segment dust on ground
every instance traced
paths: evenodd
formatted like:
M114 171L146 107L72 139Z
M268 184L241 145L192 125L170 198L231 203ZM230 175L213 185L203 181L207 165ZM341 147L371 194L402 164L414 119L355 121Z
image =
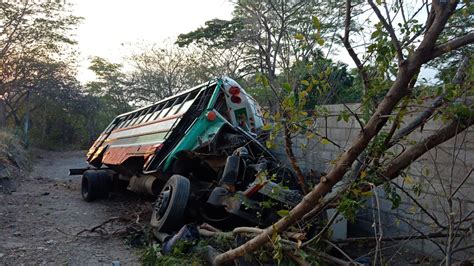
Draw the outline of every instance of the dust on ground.
M127 194L113 194L111 198L88 203L82 200L80 192L81 177L68 177L68 168L85 168L85 151L74 151L72 152L41 152L36 158L32 173L20 179L14 191L6 194L0 193L0 265L36 264L109 265L114 261L120 261L121 265L128 265L139 264L137 250L126 243L126 240L122 237L85 232L75 236L79 231L99 225L113 217L119 217L126 214L130 210L146 203L136 196ZM119 230L120 224L110 224L109 231ZM136 220L141 218L137 215Z

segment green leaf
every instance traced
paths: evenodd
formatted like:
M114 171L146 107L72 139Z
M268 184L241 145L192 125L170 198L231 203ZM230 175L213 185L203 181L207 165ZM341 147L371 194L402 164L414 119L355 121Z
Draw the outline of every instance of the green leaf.
M319 19L315 16L312 17L313 26L314 28L320 30L321 25Z
M284 209L277 211L277 214L282 217L285 217L289 215L289 210L285 210Z
M266 141L266 143L265 144L268 149L274 148L273 147L273 142L271 141Z
M376 47L377 49L377 44L373 43L375 44L370 44L367 48L368 52L371 52L375 51Z
M410 184L410 185L415 183L415 181L412 176L408 175L407 174L404 178L404 180L406 184Z
M428 176L430 175L430 169L426 167L426 168L423 169L423 175Z
M291 96L287 98L287 103L289 107L294 107L295 105L296 100L294 96L295 95L291 95Z
M286 90L284 91L291 92L292 90L291 85L287 82L285 82L285 84L284 82L282 86L283 88L284 89Z
M323 145L330 144L330 141L326 138L322 138L320 141L320 143L325 144Z
M346 122L346 123L349 122L350 116L349 112L347 110L343 110L345 111L342 111L339 115L337 119L337 121L341 121L342 120Z
M317 42L320 46L324 45L325 41L323 40L325 39L319 38L318 37Z
M273 127L273 125L271 124L267 124L263 126L262 129L262 130L267 131L271 130Z
M375 39L377 37L381 34L381 31L377 30L375 31L371 34L371 39Z
M261 77L262 84L266 87L270 86L269 85L269 82L267 78L264 76Z
M306 85L304 86L309 86L309 82L306 80L301 80L301 84Z
M304 39L304 35L300 33L296 33L294 36L295 39L299 40L303 40Z

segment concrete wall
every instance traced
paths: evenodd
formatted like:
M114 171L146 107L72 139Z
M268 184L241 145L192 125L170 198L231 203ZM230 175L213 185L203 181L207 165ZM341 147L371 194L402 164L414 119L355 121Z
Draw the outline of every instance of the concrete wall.
M422 185L422 194L416 198L421 204L425 208L443 224L447 222L448 204L447 198L455 188L459 186L465 176L474 165L474 128L473 127L429 152L412 164L408 170L409 178L398 177L395 181L400 185L409 189L418 183ZM397 209L391 210L391 202L386 199L383 189L378 189L376 194L380 196L381 211L380 215L383 226L383 236L418 234L412 227L420 229L425 233L432 233L436 231L432 220L415 205L411 199L401 192L402 202ZM299 137L294 140L295 153L302 168L307 171L311 169L322 171L329 171L332 162L341 153L341 149L331 144L323 144L317 139L309 140L303 137ZM316 122L319 133L338 143L342 148L347 148L360 130L358 122L351 118L348 122L337 121L340 112L347 109L342 105L327 105L329 115L325 118L319 118ZM464 183L453 198L453 210L456 217L460 214L465 215L474 210L474 172ZM367 208L359 212L357 222L358 228L364 231L368 235L373 235L374 211L372 207L373 198L366 202ZM443 125L440 121L427 123L422 132L414 132L403 143L408 146L414 141L418 141L433 133ZM425 240L410 241L410 244L421 251L434 256L442 255L433 244ZM474 214L470 214L471 221L464 222L463 226L471 229L471 236L461 242L460 246L474 244L474 237L472 237ZM458 255L458 258L474 256L474 247ZM279 148L275 151L280 157L285 158L284 148ZM412 114L403 121L408 122L421 110L413 110ZM348 105L355 112L359 113L359 105ZM401 147L394 147L393 152L400 152ZM282 147L280 138L278 147Z

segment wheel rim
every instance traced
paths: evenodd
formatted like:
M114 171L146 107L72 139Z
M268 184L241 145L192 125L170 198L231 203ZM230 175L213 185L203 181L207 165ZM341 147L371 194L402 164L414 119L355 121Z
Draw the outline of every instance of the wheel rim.
M154 205L153 217L156 222L158 222L161 220L169 206L169 204L172 194L172 187L170 186L166 186L161 192L157 200Z

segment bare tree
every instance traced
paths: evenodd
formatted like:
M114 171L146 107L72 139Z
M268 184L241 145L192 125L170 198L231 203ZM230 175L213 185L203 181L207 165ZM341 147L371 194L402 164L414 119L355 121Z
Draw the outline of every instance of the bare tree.
M71 65L70 59L57 59L67 52L67 46L75 43L70 37L69 32L79 22L80 18L68 14L66 8L62 3L49 1L42 3L29 1L18 3L0 2L0 22L2 26L0 30L0 83L0 95L3 95L3 99L6 106L6 119L13 118L15 124L19 125L21 118L18 112L23 108L29 93L33 94L43 90L48 90L55 83L62 83L57 78L65 74L64 69L66 64Z
M457 49L474 42L474 33L472 32L454 38L445 42L439 43L440 36L449 19L456 10L459 2L454 0L446 2L433 1L429 7L428 19L424 27L420 42L416 48L406 53L393 27L388 13L384 16L380 10L378 5L369 0L369 5L378 18L382 30L388 33L397 63L396 72L387 92L350 146L339 158L333 167L326 176L322 177L320 181L289 214L271 226L265 229L260 234L239 247L218 255L214 259L214 264L221 264L244 254L254 251L268 241L272 235L283 232L309 212L322 208L328 200L328 194L338 182L342 180L353 164L368 147L371 142L384 126L401 100L412 92L420 68L431 60ZM395 158L380 167L379 175L388 180L395 178L414 161L431 149L462 132L472 125L474 121L470 116L459 116L448 121L444 126L418 143L406 149ZM346 25L350 25L352 1L346 0ZM388 140L392 138L394 134L390 134ZM329 197L336 197L332 192ZM347 29L345 35L351 33ZM348 36L343 37L348 41Z

